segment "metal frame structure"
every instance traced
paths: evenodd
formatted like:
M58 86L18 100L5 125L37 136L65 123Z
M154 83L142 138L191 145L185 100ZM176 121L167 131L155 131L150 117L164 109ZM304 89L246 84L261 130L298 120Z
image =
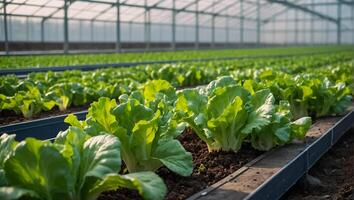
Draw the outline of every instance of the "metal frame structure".
M42 1L28 0L3 0L0 4L0 17L2 17L4 37L4 52L9 55L10 51L9 44L11 34L9 31L9 17L26 17L27 21L29 17L41 19L40 26L40 41L45 42L45 27L47 19L52 19L63 20L63 53L69 53L70 34L69 23L70 20L80 21L89 21L91 24L91 39L93 39L93 22L97 21L115 23L115 52L120 52L122 47L122 40L121 35L122 27L122 23L143 23L144 27L143 35L147 50L151 49L152 24L162 24L171 26L171 32L170 49L175 50L177 47L177 26L193 26L195 35L194 44L195 49L200 49L200 35L203 24L210 23L208 27L211 31L210 47L216 47L217 30L220 24L215 21L220 18L225 19L224 25L225 33L225 44L231 43L231 32L238 32L239 38L237 44L242 45L246 43L254 43L257 47L261 46L263 29L267 24L276 22L279 17L291 11L295 11L295 27L293 31L295 35L294 44L299 44L299 27L303 20L299 18L299 13L305 14L311 16L309 20L311 24L311 35L310 44L314 42L315 37L314 22L316 20L326 21L328 23L335 24L336 28L336 44L342 44L342 29L352 30L354 36L354 27L348 28L343 25L342 20L347 19L342 16L342 11L343 7L350 8L354 7L354 2L345 0L251 0L195 0L191 1L185 0L146 0L142 1L134 0L46 0ZM326 6L337 7L337 15L334 17L328 13L317 11L315 6ZM245 41L246 32L254 31L256 36L253 42ZM152 12L167 12L171 13L168 17L164 16L157 16L152 17ZM22 13L17 11L26 8L34 10L30 14ZM202 21L202 16L207 16L211 19ZM247 23L254 24L253 28L247 27ZM193 18L183 16L183 15L192 14ZM80 8L72 9L73 4ZM41 14L47 8L47 14ZM350 20L354 21L353 12ZM95 7L100 7L100 9L95 9Z

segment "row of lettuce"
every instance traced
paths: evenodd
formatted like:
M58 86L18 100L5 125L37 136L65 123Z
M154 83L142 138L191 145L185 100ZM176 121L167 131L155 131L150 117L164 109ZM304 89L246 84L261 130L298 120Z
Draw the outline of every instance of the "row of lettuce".
M349 53L339 53L329 56L311 56L277 59L273 58L263 59L232 61L219 61L203 63L188 63L173 65L166 65L142 66L130 68L122 68L106 69L86 72L76 71L32 73L25 79L20 79L15 76L0 76L0 111L11 111L28 119L41 112L58 108L61 112L73 106L83 106L96 101L101 97L117 98L122 94L129 94L147 81L159 79L168 80L174 87L188 87L206 84L220 76L231 75L240 83L248 79L253 81L246 82L253 87L262 87L266 88L272 86L274 95L283 95L285 99L291 101L293 90L303 89L306 94L301 101L315 101L313 93L323 91L317 99L322 98L328 100L326 96L330 87L333 93L339 93L335 90L345 90L345 95L353 83L352 76L352 62L346 60L354 57ZM321 113L326 114L326 109ZM323 80L323 76L329 77Z
M317 78L313 75L300 75L293 77L286 74L265 69L261 71L254 71L255 77L246 81L240 81L231 76L222 76L205 86L178 90L165 80L151 80L128 94L122 94L116 99L101 97L90 106L85 120L79 121L74 115L70 115L64 120L71 125L67 130L59 133L53 142L39 140L28 138L19 143L14 140L14 135L3 134L0 138L0 199L18 199L22 197L37 199L97 199L102 192L121 188L136 189L144 199L163 199L167 191L164 181L154 173L161 167L167 167L171 172L183 176L190 176L194 169L192 154L186 151L177 138L187 129L191 129L208 147L209 152L227 151L238 152L244 143L250 143L253 148L263 151L267 151L275 147L290 143L294 140L303 140L311 124L311 118L306 115L315 111L316 116L333 113L342 113L351 103L351 92L345 84L346 78L334 84L327 78ZM338 77L346 73L337 72ZM298 113L299 108L307 111ZM326 99L335 96L331 101ZM266 81L274 81L271 85ZM122 163L126 166L122 170Z
M281 48L250 49L241 49L215 50L193 51L162 52L127 53L119 54L107 54L73 55L61 55L13 56L2 57L0 60L0 69L23 68L34 67L69 66L89 64L125 63L130 62L162 61L171 60L203 59L211 58L230 57L250 56L269 55L299 54L309 53L317 53L333 51L352 51L354 47L346 46L330 46L325 48L321 47L303 47Z
M130 95L124 94L118 98L119 104L115 100L104 97L91 104L86 120L80 122L74 115L70 115L64 120L71 125L67 130L59 133L53 143L29 138L19 143L14 140L14 135L2 135L0 141L1 158L0 169L0 199L17 199L23 197L38 199L96 199L101 192L121 188L137 189L142 197L146 199L163 199L167 191L164 181L153 172L164 166L174 173L184 176L189 176L193 171L193 159L191 153L187 152L176 137L189 127L207 144L210 152L217 151L238 151L244 142L250 142L254 148L261 150L268 150L276 146L286 144L295 139L302 139L311 124L311 118L305 117L293 121L288 101L281 101L276 104L276 99L268 89L262 89L255 92L248 90L240 85L231 77L222 77L202 88L186 89L178 91L165 80L154 80L147 83L139 90L133 91ZM123 161L127 169L121 169ZM120 171L127 172L119 175Z

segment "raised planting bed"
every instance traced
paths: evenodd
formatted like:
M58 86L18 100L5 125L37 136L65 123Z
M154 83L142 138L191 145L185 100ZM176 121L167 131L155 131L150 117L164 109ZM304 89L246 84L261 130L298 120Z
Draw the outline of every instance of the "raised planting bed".
M318 119L312 126L308 132L305 142L299 142L279 148L263 154L244 166L220 181L201 191L188 198L190 200L203 199L201 200L232 199L278 199L290 188L315 164L317 160L335 144L339 139L354 123L354 107L351 105L350 111L345 115L341 117L331 117Z
M200 140L196 136L189 128L178 138L186 149L191 152L193 156L194 168L193 174L188 177L183 177L170 172L167 168L162 168L157 172L164 180L169 190L166 199L186 199L188 196L190 200L201 199L278 199L302 176L312 167L315 163L350 127L354 122L354 106L351 106L347 114L340 117L330 117L318 119L312 126L307 135L305 142L299 141L293 144L284 146L266 153L264 153L254 150L246 142L238 153L229 153L225 152L209 153L205 144ZM19 141L29 136L36 137L42 139L49 139L53 137L61 130L65 130L67 126L63 121L66 115L46 119L34 120L30 122L25 122L17 124L16 130L12 129L1 127L0 132L16 133ZM103 193L100 199L138 199L138 194L129 190L120 190ZM84 119L86 114L84 111L80 113L75 113L79 119ZM38 133L38 135L27 135L29 132L34 133ZM51 133L43 136L43 132Z
M26 118L22 115L17 114L13 111L9 110L6 110L0 111L0 131L2 126L9 125L15 125L22 122L29 122L33 120L43 119L51 117L55 117L72 113L87 111L89 105L85 105L85 106L76 107L74 106L67 109L64 111L60 111L56 106L54 109L39 113L32 116L32 118Z
M246 142L238 153L227 152L209 153L206 144L197 138L197 137L189 128L178 138L187 151L191 152L193 156L194 168L193 174L188 177L183 177L173 173L165 168L161 168L157 173L163 178L169 190L166 199L185 199L189 197L190 200L203 199L278 199L333 145L354 122L354 107L352 106L346 115L339 117L330 117L318 119L312 126L307 135L306 142L298 142L293 144L284 146L266 153L254 150ZM11 125L6 129L2 126L0 132L16 133L19 141L29 136L45 139L53 138L61 130L65 130L68 126L63 121L66 115L46 119L34 120L30 122L18 123L16 129L10 129ZM137 199L139 195L128 190L120 190L103 193L100 199ZM75 113L79 119L84 119L86 114L84 111L80 113ZM25 135L31 132L39 135ZM44 132L51 134L43 135Z
M26 75L35 72L42 72L53 71L57 72L69 70L78 70L87 71L106 68L127 67L132 67L142 65L165 64L179 63L188 62L203 62L223 60L239 60L244 59L267 58L282 58L294 56L318 55L339 52L342 50L338 50L334 51L332 50L330 51L314 53L303 53L291 54L269 55L243 56L233 57L206 58L200 59L192 59L176 60L154 61L137 62L133 62L102 64L88 64L82 65L60 66L56 66L36 68L35 67L31 68L27 68L17 69L16 68L10 69L0 69L0 75L5 75L14 74L19 76L22 78Z
M320 160L313 166L305 176L298 181L296 185L287 192L281 199L287 200L308 199L306 200L315 199L329 199L354 200L354 126L353 126Z
M157 173L164 181L168 189L168 193L165 198L169 200L184 199L205 188L228 175L237 170L263 153L254 149L248 144L243 145L240 151L236 153L232 152L208 152L207 145L201 140L200 140L192 130L188 129L178 137L178 139L187 151L191 152L193 156L194 169L192 175L187 177L180 176L177 174L173 173L164 167L159 169ZM142 199L137 193L131 191L118 189L120 190L107 192L102 194L99 199L104 200L108 199L112 200L133 199Z
M28 137L32 137L43 140L54 138L58 133L60 131L66 130L70 126L64 122L64 120L68 114L61 114L61 115L26 121L18 123L0 126L0 135L4 133L12 134L16 134L16 140L21 141ZM88 111L80 111L82 112L77 112L71 113L78 117L78 119L84 119Z

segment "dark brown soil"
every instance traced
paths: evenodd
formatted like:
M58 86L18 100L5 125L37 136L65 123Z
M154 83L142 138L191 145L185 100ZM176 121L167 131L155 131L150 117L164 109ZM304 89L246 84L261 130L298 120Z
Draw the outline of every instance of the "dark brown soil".
M88 109L89 105L84 105L86 106L75 107L71 107L69 108L65 111L61 111L56 107L51 110L43 112L36 114L30 119L24 118L23 116L19 115L18 116L15 112L6 110L0 111L0 127L1 125L5 125L12 124L22 122L30 120L43 118L48 117L56 116L66 114L70 114L68 113L83 111Z
M217 152L209 153L206 144L199 139L191 130L187 130L178 138L187 151L191 152L193 156L194 170L191 176L186 177L180 176L170 171L166 168L161 168L157 173L164 181L168 188L168 193L165 199L172 200L186 199L188 197L215 183L240 168L247 163L254 159L262 153L253 149L250 145L245 144L238 153L228 152ZM103 193L98 200L141 199L137 193L123 189L120 190Z
M320 180L319 184L312 185L302 179L287 193L283 199L290 200L304 199L305 200L353 200L354 198L354 127L351 130L347 132L339 142L317 162L315 166L309 171L309 175Z

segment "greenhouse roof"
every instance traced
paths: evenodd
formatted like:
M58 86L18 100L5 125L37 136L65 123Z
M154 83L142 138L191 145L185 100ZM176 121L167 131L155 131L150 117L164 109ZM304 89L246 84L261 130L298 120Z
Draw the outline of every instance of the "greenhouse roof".
M292 1L274 0L245 0L241 1L231 0L158 0L120 0L120 21L127 22L142 22L146 21L146 14L149 10L150 23L170 23L172 19L172 11L175 11L177 17L176 24L194 24L195 13L199 13L199 23L209 24L213 16L224 18L240 18L242 15L244 20L256 21L259 17L263 22L267 22L276 16L290 9L297 9L317 16L330 21L336 22L335 18L319 11L311 10L311 5L317 5L321 4L326 5L333 4L337 4L339 0L296 0ZM8 16L38 17L45 19L51 18L60 19L64 19L64 8L65 0L6 0L6 12ZM78 20L113 21L117 21L117 0L90 0L82 1L68 0L68 18ZM226 25L226 20L219 19L217 26ZM4 14L4 3L0 3L1 13ZM342 0L341 3L350 4L354 4L349 2Z

